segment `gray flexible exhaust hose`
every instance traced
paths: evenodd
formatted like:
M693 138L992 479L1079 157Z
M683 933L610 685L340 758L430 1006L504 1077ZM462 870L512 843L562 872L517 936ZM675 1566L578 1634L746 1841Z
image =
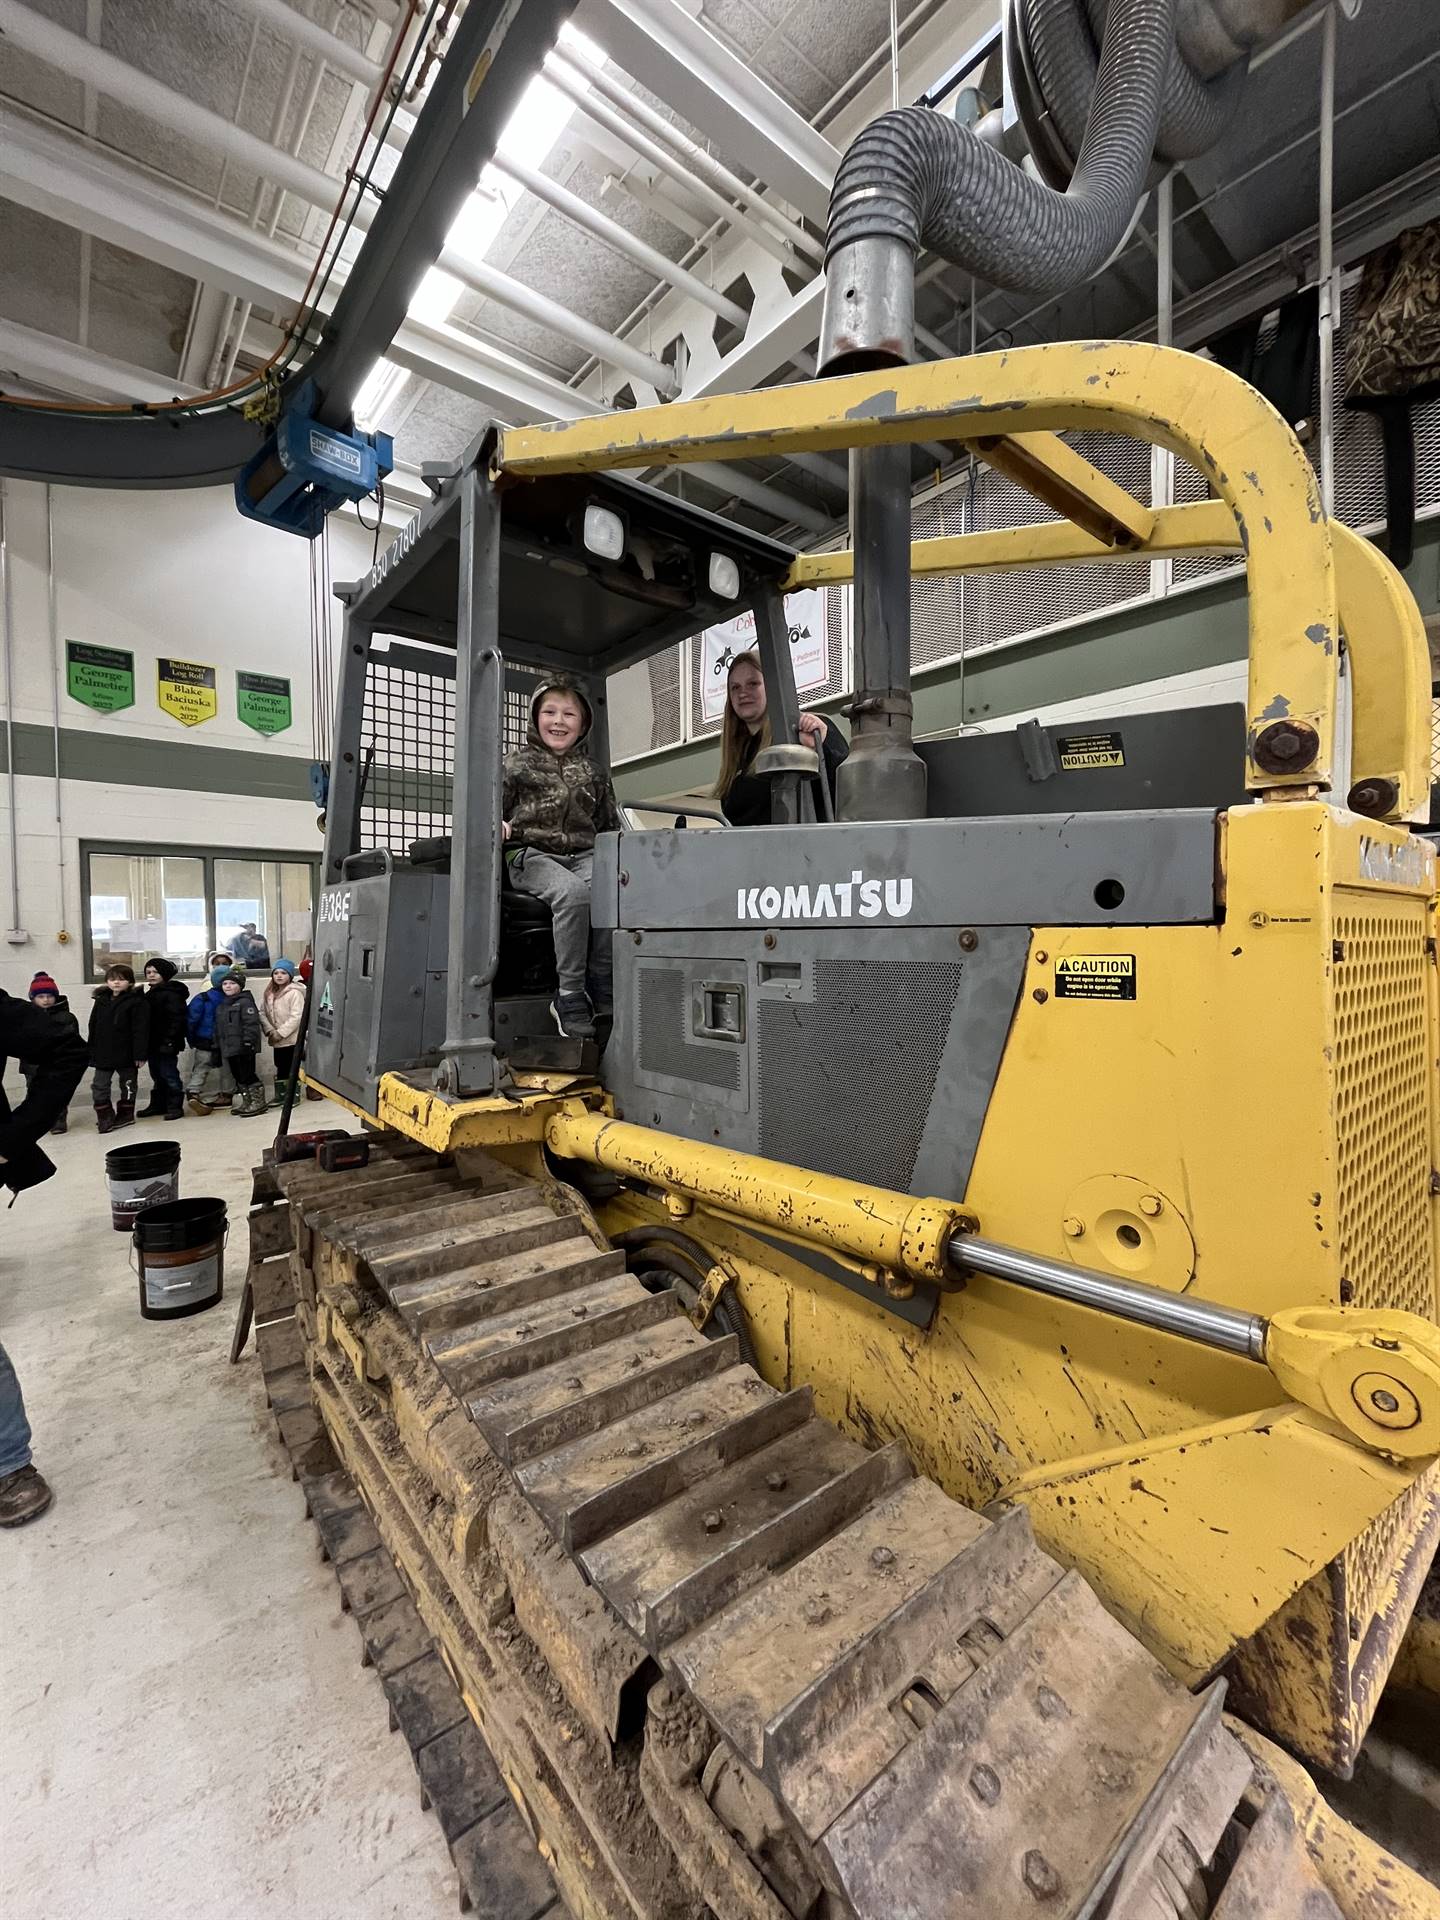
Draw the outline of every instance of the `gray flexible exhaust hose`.
M863 130L844 155L832 190L826 252L827 283L820 358L825 371L908 359L913 338L913 261L924 245L997 286L1036 293L1062 292L1100 267L1122 238L1141 193L1152 157L1174 40L1174 0L1112 0L1109 25L1073 177L1064 194L1044 185L946 116L916 107L886 113ZM1035 21L1075 22L1082 0L1027 0ZM1069 53L1053 57L1083 73L1083 50L1072 33ZM1041 26L1039 42L1052 49L1057 42Z

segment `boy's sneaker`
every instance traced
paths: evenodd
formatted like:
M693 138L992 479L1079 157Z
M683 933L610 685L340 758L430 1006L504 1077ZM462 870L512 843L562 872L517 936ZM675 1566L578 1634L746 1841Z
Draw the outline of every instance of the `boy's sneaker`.
M593 1039L595 1035L594 1016L587 993L563 993L557 991L551 1003L551 1012L562 1035L582 1041Z
M53 1498L52 1490L34 1466L28 1464L0 1479L0 1527L16 1527L37 1518L49 1508Z

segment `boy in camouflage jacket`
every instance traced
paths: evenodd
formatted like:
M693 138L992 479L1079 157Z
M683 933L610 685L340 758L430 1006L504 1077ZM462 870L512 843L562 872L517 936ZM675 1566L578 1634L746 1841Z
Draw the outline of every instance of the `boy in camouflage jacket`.
M618 829L621 824L611 782L584 749L593 722L589 704L577 686L562 675L545 679L532 697L526 744L506 755L503 789L503 828L510 885L545 900L551 908L558 984L551 1010L562 1033L573 1038L593 1038L595 1016L608 1017L612 1010L612 965L608 935L591 930L590 903L594 843L598 833ZM594 1001L587 991L587 967Z

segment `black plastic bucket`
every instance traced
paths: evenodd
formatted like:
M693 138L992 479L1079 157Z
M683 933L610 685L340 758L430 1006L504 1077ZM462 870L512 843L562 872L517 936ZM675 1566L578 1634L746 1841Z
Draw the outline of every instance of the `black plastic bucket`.
M155 1141L128 1145L108 1151L105 1156L105 1166L114 1230L130 1232L139 1213L144 1207L178 1200L181 1146L173 1141Z
M223 1258L228 1229L225 1202L216 1197L166 1201L145 1208L135 1218L133 1233L139 1283L140 1313L148 1319L170 1319L201 1312L219 1302L223 1295Z

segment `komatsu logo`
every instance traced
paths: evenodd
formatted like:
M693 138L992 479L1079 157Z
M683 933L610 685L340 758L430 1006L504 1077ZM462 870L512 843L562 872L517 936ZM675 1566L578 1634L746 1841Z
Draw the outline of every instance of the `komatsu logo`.
M1425 842L1413 837L1399 844L1380 840L1362 834L1359 849L1359 872L1361 880L1411 887L1424 885L1430 875L1432 855Z
M793 921L902 919L910 914L913 904L913 880L909 877L880 879L867 877L861 870L853 870L848 880L815 884L741 888L737 890L737 916L740 921Z

